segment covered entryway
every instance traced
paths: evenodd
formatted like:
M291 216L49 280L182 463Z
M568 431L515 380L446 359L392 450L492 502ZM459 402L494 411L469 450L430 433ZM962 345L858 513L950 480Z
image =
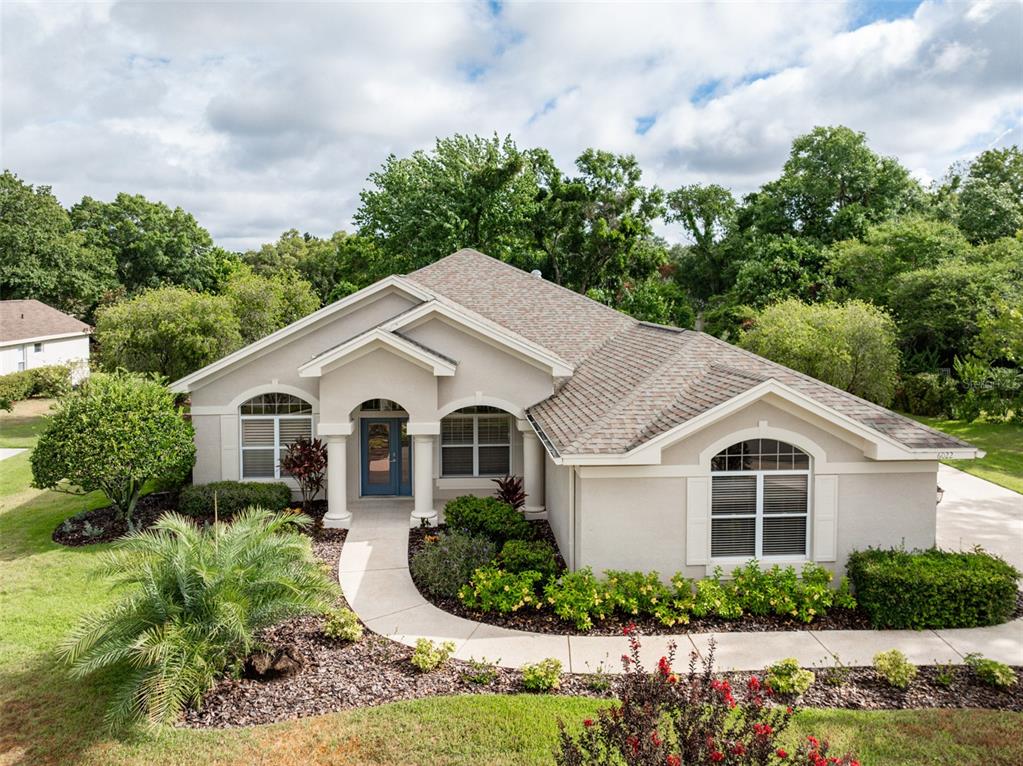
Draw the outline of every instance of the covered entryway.
M373 417L360 419L361 429L361 478L362 494L366 496L412 496L412 441L408 431L408 417Z

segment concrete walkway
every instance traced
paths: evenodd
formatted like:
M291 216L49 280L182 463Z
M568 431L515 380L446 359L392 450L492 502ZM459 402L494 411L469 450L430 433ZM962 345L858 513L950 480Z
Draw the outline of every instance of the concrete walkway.
M551 635L512 630L458 617L437 608L421 597L408 572L407 549L411 501L366 500L352 506L353 520L339 560L339 580L348 603L373 632L412 646L420 636L437 641L450 640L456 644L455 658L483 660L513 668L549 657L559 658L567 672L590 673L602 667L605 672L620 673L620 656L628 650L624 637ZM643 637L643 650L649 667L665 652L670 639L677 642L680 664L684 664L690 651L705 652L712 638L716 643L716 667L722 670L758 670L778 660L795 656L803 666L835 664L835 656L846 665L870 665L874 653L898 647L914 664L961 663L965 654L978 651L988 657L1015 665L1023 665L1023 619L989 628L932 631L804 631L704 633Z
M1023 572L1023 495L946 465L940 465L937 483L946 491L937 511L937 540L939 547L951 550L968 550L976 545L1003 558L1019 570Z
M13 457L27 450L23 448L0 448L0 461Z

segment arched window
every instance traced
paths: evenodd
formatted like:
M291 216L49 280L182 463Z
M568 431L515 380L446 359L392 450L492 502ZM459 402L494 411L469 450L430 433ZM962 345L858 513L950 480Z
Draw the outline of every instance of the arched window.
M469 477L504 476L510 473L511 429L511 418L507 413L497 408L488 406L472 406L457 410L441 420L441 476L446 477Z
M793 445L771 439L751 439L734 444L712 458L711 558L735 558L806 557L808 549L808 525L810 458L808 454Z
M280 457L290 444L300 438L312 438L312 405L300 398L286 393L268 393L253 397L242 404L239 409L241 424L241 479L268 479L281 478Z

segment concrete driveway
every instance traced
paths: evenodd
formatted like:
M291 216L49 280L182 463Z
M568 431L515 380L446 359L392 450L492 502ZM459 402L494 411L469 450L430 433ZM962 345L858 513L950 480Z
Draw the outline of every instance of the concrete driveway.
M940 465L937 482L945 491L943 499L937 508L937 543L942 549L967 550L978 544L990 552L998 555L1023 572L1023 495L1004 488L946 465Z

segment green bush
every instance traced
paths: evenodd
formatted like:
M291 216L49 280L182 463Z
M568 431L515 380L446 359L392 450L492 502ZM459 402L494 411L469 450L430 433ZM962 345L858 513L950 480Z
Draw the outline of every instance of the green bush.
M728 619L735 619L742 616L743 612L741 601L734 584L722 580L723 573L720 567L716 567L712 577L702 579L697 581L695 599L692 611L697 617L716 616Z
M428 543L414 555L410 563L410 568L415 581L431 593L440 596L453 598L458 596L459 590L470 581L475 571L485 566L494 559L495 545L483 537L473 537L461 532L453 531L440 534L435 542Z
M119 597L113 605L82 620L62 645L59 656L72 665L72 675L78 678L110 667L118 671L106 677L116 684L109 716L114 723L143 719L153 724L174 723L185 704L197 704L221 676L236 669L258 646L259 631L288 617L323 612L337 595L337 587L312 553L309 538L294 527L310 523L309 517L254 510L242 514L231 523L220 523L201 528L186 517L172 513L161 517L151 529L124 538L107 555L105 571L116 579Z
M772 690L783 695L802 695L812 686L816 679L815 674L811 671L801 668L798 661L794 658L787 658L770 665L767 670L766 679Z
M542 579L541 573L533 571L515 573L509 572L492 565L488 565L475 571L470 582L459 590L458 597L469 608L486 612L495 611L505 613L516 611L525 606L541 607L542 603L535 595L536 586Z
M1014 686L1017 682L1016 672L1008 665L997 661L985 658L975 652L966 655L965 662L983 683L999 688L1008 688Z
M326 614L323 630L323 634L330 638L353 642L360 640L363 635L363 628L356 614L350 608L339 608Z
M545 580L550 579L557 575L559 569L556 550L547 542L542 540L522 540L514 539L506 542L501 549L499 557L499 562L502 567L510 572L537 571L543 575Z
M867 612L874 628L895 628L936 629L992 625L1007 621L1015 608L1019 573L1002 559L980 551L961 553L933 549L911 553L897 549L869 549L853 552L848 559L847 569L858 603Z
M833 606L848 608L855 607L856 603L849 591L848 581L844 579L838 589L831 588L832 573L820 565L810 562L804 565L801 575L791 566L782 568L777 565L763 571L756 560L752 560L743 567L733 570L731 585L735 599L743 612L758 615L773 614L782 617L794 617L807 623L824 614ZM734 606L727 592L724 601L726 608L734 612ZM712 589L710 595L717 595Z
M937 417L944 416L950 413L957 394L955 382L949 377L935 373L924 372L902 377L896 395L896 407L915 415Z
M887 651L876 654L873 659L875 669L886 682L893 687L901 689L906 689L916 677L918 673L916 666L909 662L905 655L897 649Z
M68 394L71 389L71 373L69 365L51 365L42 367L32 368L0 376L0 398L13 403L34 397L59 398Z
M599 621L607 618L614 612L614 605L608 585L598 580L589 567L575 571L562 574L558 579L547 584L544 591L544 597L559 617L571 622L580 630L586 630L593 627L595 620Z
M178 507L179 512L192 517L205 517L213 514L215 495L218 515L223 518L229 518L249 507L259 507L276 512L283 511L292 504L291 488L283 482L264 483L257 482L221 481L202 485L193 485L183 488L179 496Z
M454 642L446 641L439 645L426 638L418 638L410 662L418 671L424 673L431 672L445 663L455 651L456 647Z
M486 537L498 545L514 539L524 540L533 537L533 528L520 512L516 511L509 505L493 497L478 497L467 495L453 499L446 504L444 514L446 524L451 529L461 531L469 535Z
M557 658L547 658L536 663L523 665L521 669L523 685L526 690L536 692L546 692L559 688L562 669L562 663Z

